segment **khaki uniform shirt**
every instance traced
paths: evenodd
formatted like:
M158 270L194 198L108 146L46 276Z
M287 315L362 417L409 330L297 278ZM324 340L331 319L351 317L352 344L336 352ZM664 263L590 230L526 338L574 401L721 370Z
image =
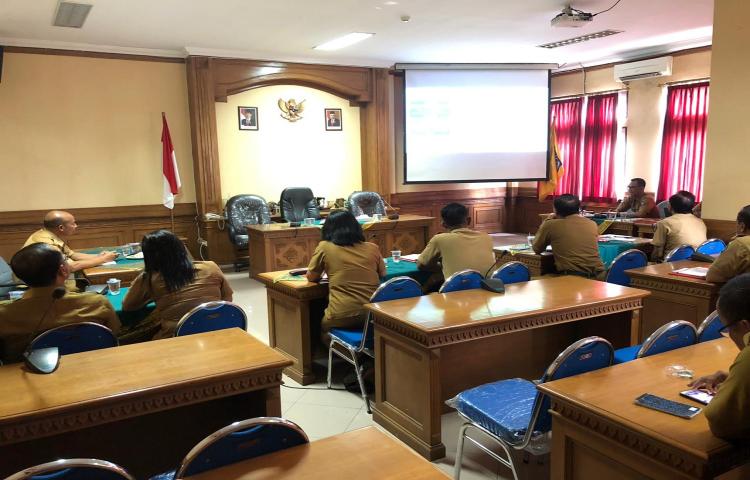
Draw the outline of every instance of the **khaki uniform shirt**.
M432 237L417 260L418 269L439 271L441 267L445 279L457 272L468 269L478 270L483 276L492 267L495 262L492 239L487 233L475 231L468 228L461 228L438 234Z
M696 248L702 243L708 239L706 235L707 229L705 223L691 213L687 214L675 214L656 223L652 244L659 259L665 254L682 244L686 244Z
M638 199L634 201L633 197L628 196L624 198L621 204L617 207L616 211L622 213L622 217L643 218L659 218L659 213L654 198L645 194Z
M32 288L27 290L21 299L0 306L0 340L3 345L3 362L11 362L20 361L23 352L35 335L52 328L79 322L92 322L104 325L117 334L120 328L120 322L111 304L103 295L92 293L78 293L68 292L52 305L52 294L55 286ZM42 317L45 317L41 326L36 328Z
M726 250L712 263L708 270L706 280L710 282L721 283L726 282L734 277L744 273L750 273L750 235L737 238L729 243Z
M385 275L385 265L378 246L369 242L361 242L351 246L340 246L328 241L320 241L317 246L308 265L308 270L320 274L326 271L329 281L329 300L323 323L324 331L334 327L353 327L361 324L361 318L364 313L363 305L368 302L371 296L380 284L380 278Z
M556 218L545 220L540 227L536 235L532 246L534 251L539 254L545 251L546 246L551 245L557 271L570 271L579 272L591 275L597 275L605 270L603 263L599 255L598 246L598 228L596 223L579 215L574 214L563 218Z
M711 402L705 408L704 412L712 432L715 436L731 440L737 440L750 439L750 349L747 345L750 339L750 333L744 337L745 348L740 351L730 369L727 379L720 385L717 393Z
M64 255L66 260L71 259L74 252L66 243L52 232L43 228L31 234L24 244L24 247L34 243L45 243L53 246L59 249Z
M123 310L138 310L151 301L156 302L156 307L149 317L160 322L161 327L153 339L167 338L173 336L179 320L194 307L206 302L224 300L231 301L233 292L222 272L214 262L194 262L195 278L193 282L174 292L169 292L165 283L160 273L149 274L142 272L132 283L123 301Z

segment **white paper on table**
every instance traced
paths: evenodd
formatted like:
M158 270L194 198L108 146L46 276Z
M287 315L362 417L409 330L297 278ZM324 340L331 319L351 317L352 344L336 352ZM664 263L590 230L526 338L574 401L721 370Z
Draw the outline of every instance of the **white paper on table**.
M144 259L143 252L139 252L134 254L126 256L125 258L131 260Z
M111 262L106 262L99 265L103 266L114 266L116 265L116 261L109 261Z
M708 268L706 267L694 267L692 268L684 268L673 271L672 273L691 277L705 279L707 274Z
M401 260L408 261L416 262L419 257L419 254L410 254L406 255L402 255L400 258Z

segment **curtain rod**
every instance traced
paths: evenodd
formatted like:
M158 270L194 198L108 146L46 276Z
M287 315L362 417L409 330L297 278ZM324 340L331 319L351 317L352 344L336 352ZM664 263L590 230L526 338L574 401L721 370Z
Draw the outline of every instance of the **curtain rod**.
M703 78L693 79L687 80L668 82L667 82L659 84L657 85L661 87L663 86L684 85L692 84L693 83L710 82L710 77L705 77Z
M604 91L581 94L553 97L550 98L551 101L560 100L564 100L589 96L605 95L606 94L617 93L630 90L626 87L627 88L616 89Z

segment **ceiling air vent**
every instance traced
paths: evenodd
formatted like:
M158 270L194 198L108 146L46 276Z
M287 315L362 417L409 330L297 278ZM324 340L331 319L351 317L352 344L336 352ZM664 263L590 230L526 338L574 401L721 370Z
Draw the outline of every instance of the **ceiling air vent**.
M61 1L58 6L53 25L61 27L81 28L83 25L92 7L90 4L73 3L71 2Z
M614 30L604 30L597 32L588 34L572 38L540 45L538 47L550 49L555 48L571 45L587 41L594 39L601 38L617 34L622 33L622 31Z

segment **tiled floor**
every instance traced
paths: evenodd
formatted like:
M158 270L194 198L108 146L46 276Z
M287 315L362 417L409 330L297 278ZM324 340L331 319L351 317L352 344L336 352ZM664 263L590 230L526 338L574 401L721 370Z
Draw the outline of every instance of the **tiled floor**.
M371 416L367 412L360 395L344 391L341 383L334 383L335 390L328 390L324 382L302 386L285 376L281 392L282 415L300 425L312 441L373 424ZM232 272L225 273L234 291L234 301L244 308L248 316L248 332L268 344L268 325L265 287L260 283L249 278L246 270L238 273ZM510 471L490 458L470 443L466 442L461 479L466 480L513 478ZM443 442L446 446L447 456L434 463L452 477L457 436L461 421L456 413L444 415L442 420ZM533 457L528 464L523 464L523 456L518 456L517 467L520 480L548 479L548 456L542 466ZM353 367L342 362L334 367L334 380L339 379ZM325 366L321 363L320 368L322 379ZM487 446L492 442L482 442Z

